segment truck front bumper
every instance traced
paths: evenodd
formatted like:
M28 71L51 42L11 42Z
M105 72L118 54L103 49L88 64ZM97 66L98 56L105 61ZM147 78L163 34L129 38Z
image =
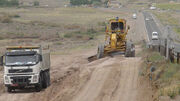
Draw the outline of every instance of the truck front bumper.
M37 85L39 80L38 81L39 77L38 75L12 75L8 76L4 76L4 82L5 86L11 87L9 86L16 87L21 87L28 86Z

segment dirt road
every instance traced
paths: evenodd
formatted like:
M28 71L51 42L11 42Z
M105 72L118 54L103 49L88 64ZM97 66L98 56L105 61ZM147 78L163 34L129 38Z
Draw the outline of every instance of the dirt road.
M118 57L112 58L108 58L108 59L102 62L98 62L97 64L99 65L93 65L88 68L95 68L91 76L90 80L89 80L84 88L78 92L77 96L74 97L72 101L139 101L140 96L138 95L140 86L138 82L139 82L139 75L138 77L139 70L138 72L141 62L141 58L125 58L120 56ZM147 101L151 101L150 98L149 100L145 100Z
M141 57L130 58L126 58L121 55L113 57L108 57L95 61L89 63L87 60L87 57L95 54L97 49L96 48L92 49L83 49L82 51L72 52L71 54L63 55L51 55L51 86L44 90L38 93L33 90L29 91L29 90L18 91L10 94L5 91L2 80L0 79L0 87L3 89L0 89L0 101L152 101L152 95L151 89L146 81L143 81L139 75L139 70L141 66L142 61ZM145 39L146 39L146 35L145 30L143 19L141 14L139 14L140 17L136 20L131 19L128 23L132 26L138 25L136 27L132 27L128 37L133 38L131 39L139 41ZM141 51L141 47L136 47L137 52ZM0 78L2 78L3 75L0 75ZM138 37L137 35L138 32Z
M45 90L38 93L31 91L18 91L15 93L7 94L9 93L3 92L0 96L0 101L41 101L39 100L46 101L145 101L142 95L144 95L142 89L140 82L139 74L139 70L142 61L140 57L132 58L126 58L122 56L108 57L89 63L86 59L87 55L94 52L84 53L82 52L81 54L71 55L71 57L67 55L56 56L52 56L52 62L52 66L51 75L52 83L50 87ZM151 96L146 96L146 101L150 101ZM147 91L146 86L143 90Z

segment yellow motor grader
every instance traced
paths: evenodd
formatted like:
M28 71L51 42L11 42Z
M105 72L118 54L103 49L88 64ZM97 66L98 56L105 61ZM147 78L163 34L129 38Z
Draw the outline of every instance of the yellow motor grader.
M130 28L130 27L126 25L126 20L124 19L119 19L117 16L116 18L110 19L107 24L105 29L106 29L105 41L104 43L99 45L98 48L97 54L88 58L88 59L90 62L95 60L98 59L102 58L106 56L112 56L112 54L117 53L124 54L126 58L127 57L135 57L135 47L133 43L131 42L133 41L128 41L126 38L128 31Z
M101 58L108 55L112 53L119 52L125 54L125 57L135 57L135 48L134 44L130 41L127 41L126 37L129 29L130 29L130 27L126 25L126 20L124 19L119 19L117 16L116 18L110 19L106 26L106 27L105 43L104 44L100 44L98 47L97 55L97 59Z

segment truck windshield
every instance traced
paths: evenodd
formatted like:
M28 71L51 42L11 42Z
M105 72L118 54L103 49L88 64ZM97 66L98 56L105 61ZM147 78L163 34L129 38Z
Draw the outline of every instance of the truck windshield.
M38 63L38 55L24 55L26 56L22 55L18 55L20 56L17 55L15 56L6 56L6 60L5 65L9 66L13 66L11 65L16 66L22 65L25 66L30 65L34 65Z

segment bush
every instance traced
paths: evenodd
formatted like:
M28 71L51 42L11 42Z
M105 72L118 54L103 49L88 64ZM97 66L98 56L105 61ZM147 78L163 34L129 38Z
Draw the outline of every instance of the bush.
M35 6L39 6L41 4L37 1L34 1L33 4Z
M82 5L89 4L91 3L87 0L70 0L70 4L73 5Z
M101 5L101 0L70 0L70 4L73 5L84 5L93 4L97 6Z
M171 99L174 99L176 95L176 92L174 91L170 91L169 90L168 95Z
M71 38L73 36L69 33L68 33L63 36L66 38Z
M0 18L0 21L3 23L11 23L12 21L11 17L7 16L4 16Z
M20 15L16 14L12 16L15 18L20 18Z

